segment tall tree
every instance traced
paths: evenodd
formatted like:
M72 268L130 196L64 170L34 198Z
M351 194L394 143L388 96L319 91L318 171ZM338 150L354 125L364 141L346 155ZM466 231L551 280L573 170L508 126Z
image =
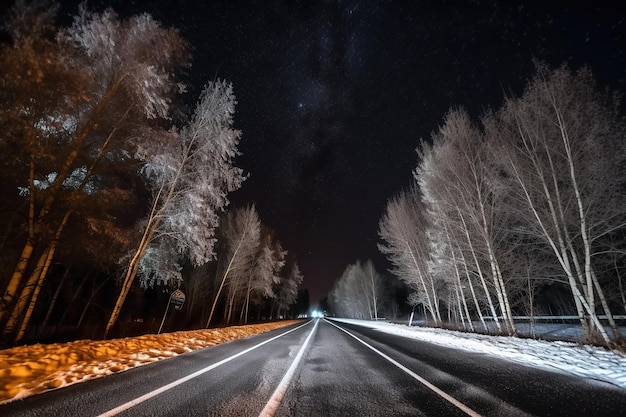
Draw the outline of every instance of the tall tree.
M448 113L441 128L433 137L433 146L425 148L421 156L421 163L416 170L416 177L424 193L426 206L435 206L430 210L431 224L439 222L436 229L432 231L431 236L457 228L464 231L469 251L467 258L474 261L474 268L482 283L494 320L500 325L491 298L492 291L504 321L506 333L515 333L508 287L502 273L503 267L501 254L508 248L506 213L502 205L502 192L494 184L491 162L484 134L471 123L469 116L465 111L455 110ZM489 281L489 288L485 280Z
M347 266L342 275L336 282L329 295L335 313L344 317L374 320L378 319L378 313L382 308L382 300L384 296L384 289L382 277L376 270L371 260L367 260L364 264L359 259L355 263Z
M285 316L288 314L289 307L296 302L298 294L298 289L303 280L303 276L297 263L294 259L287 263L287 273L282 277L276 299L277 307L277 316L281 318L283 312Z
M118 317L122 306L137 273L140 272L142 282L149 280L170 283L180 279L179 259L186 259L193 265L204 264L214 257L215 230L218 225L219 213L228 203L228 193L240 187L243 180L242 170L233 166L233 159L237 154L240 132L233 128L233 117L236 103L231 84L224 81L210 82L202 93L191 122L179 132L172 132L164 143L149 142L139 149L139 157L147 160L143 172L153 192L153 200L149 215L142 224L141 240L131 256L119 296L106 328L105 337Z
M536 73L520 99L509 98L500 112L486 121L490 137L500 145L494 149L495 157L501 162L519 206L525 209L525 230L549 246L570 287L579 317L589 340L599 339L608 344L610 339L598 317L598 306L607 316L617 338L619 334L597 272L597 262L607 254L602 245L602 240L626 228L624 181L624 168L626 161L624 146L626 131L615 100L598 93L589 69L582 69L573 74L566 66L550 71L545 65L538 64Z
M205 327L208 328L212 320L215 309L225 285L237 287L253 269L255 258L260 242L261 223L257 212L254 206L248 206L226 213L219 230L219 234L221 238L221 251L219 255L222 266L219 270L221 276L208 319Z
M386 209L379 222L379 236L385 242L378 245L380 251L387 256L394 267L393 272L413 291L413 299L424 306L435 324L439 324L441 320L439 305L439 284L435 282L428 268L430 256L427 232L428 224L425 216L426 210L421 199L418 187L414 185L408 190L400 193L388 201Z
M378 315L382 308L382 302L384 298L384 284L382 275L376 270L372 261L368 259L363 266L363 273L364 277L363 279L366 295L369 301L368 303L370 310L370 318L378 321Z
M266 227L262 227L261 240L255 259L254 267L249 275L245 289L245 300L242 309L242 315L246 324L247 322L250 302L255 305L259 305L263 299L274 298L276 295L273 290L274 286L280 283L280 275L285 264L285 258L288 252L283 250L280 242L274 238L273 232Z
M329 299L335 314L343 317L361 319L369 319L370 317L366 299L363 293L363 287L359 285L359 279L361 268L361 264L358 260L355 264L351 264L347 266L339 279L335 283L329 295Z
M107 172L101 168L103 161L116 160L120 163L128 163L137 143L152 138L148 131L157 126L156 119L168 119L170 98L182 89L173 76L187 61L186 44L176 31L163 28L146 14L122 22L110 9L101 14L91 14L83 7L73 25L67 29L57 29L52 23L52 15L38 2L32 8L19 1L13 10L10 33L14 42L2 50L3 84L9 87L2 105L7 106L1 124L15 126L3 136L3 141L16 147L18 156L28 169L16 171L22 175L18 190L25 201L26 235L12 272L6 282L0 317L5 333L13 331L33 294L42 284L46 269L54 254L65 226L71 222L73 210L96 193ZM34 23L46 29L24 30Z

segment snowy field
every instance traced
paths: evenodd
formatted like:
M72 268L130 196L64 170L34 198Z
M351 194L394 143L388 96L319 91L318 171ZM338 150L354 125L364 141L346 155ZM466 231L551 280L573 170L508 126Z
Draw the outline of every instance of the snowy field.
M626 355L619 352L609 351L599 347L577 344L572 342L536 340L501 336L493 336L422 327L412 327L380 321L376 322L370 321L346 319L332 319L339 321L376 329L380 331L405 337L433 343L444 346L492 355L526 365L557 371L610 383L626 390ZM550 325L537 325L537 332L555 332L554 327ZM566 326L557 331L564 335L572 335L572 326Z

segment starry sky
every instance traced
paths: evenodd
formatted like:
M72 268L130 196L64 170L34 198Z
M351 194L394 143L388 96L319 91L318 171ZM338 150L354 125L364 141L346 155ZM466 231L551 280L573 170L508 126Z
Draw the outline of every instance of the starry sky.
M218 78L232 81L238 101L235 124L243 133L237 165L251 175L240 190L231 195L231 203L236 206L254 202L263 222L275 230L284 247L296 256L304 276L303 288L308 288L313 305L324 297L349 263L372 258L381 273L390 267L377 249L377 227L388 198L410 184L417 157L414 149L438 127L450 107L464 107L477 118L484 109L500 107L504 93L519 93L534 70L533 58L556 66L566 62L574 68L589 64L601 85L626 93L626 15L600 2L557 1L538 2L459 0L372 1L368 0L269 1L89 0L90 9L100 10L109 5L122 16L147 12L167 26L177 27L193 48L193 65L188 75L191 104L195 101L205 82ZM63 2L62 14L75 14L75 2Z

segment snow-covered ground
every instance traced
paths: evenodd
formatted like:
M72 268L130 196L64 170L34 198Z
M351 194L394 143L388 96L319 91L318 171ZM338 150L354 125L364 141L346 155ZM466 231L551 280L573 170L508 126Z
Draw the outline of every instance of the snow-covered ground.
M283 322L205 330L185 331L171 333L101 341L83 340L67 343L23 346L0 351L0 404L42 392L125 370L130 368L232 340L267 331L290 324L295 321ZM570 342L552 342L518 338L475 334L378 322L341 319L343 321L373 328L389 333L430 342L445 346L493 355L524 364L560 371L588 378L604 381L626 389L626 356L618 352L612 352L597 347L585 346Z
M298 322L298 320L214 329L176 332L158 335L152 334L136 337L97 341L91 340L81 340L67 343L39 344L0 350L0 404L57 388L122 371L134 367L233 340L264 332Z
M475 352L485 353L523 364L551 370L556 370L574 375L608 382L626 390L626 355L619 352L608 351L603 348L585 345L580 345L572 342L525 339L513 337L493 336L422 327L412 327L380 321L376 322L371 321L344 319L334 319L336 320L376 329L380 331L405 337L429 342L444 346ZM538 332L549 332L550 326L546 325L539 325Z

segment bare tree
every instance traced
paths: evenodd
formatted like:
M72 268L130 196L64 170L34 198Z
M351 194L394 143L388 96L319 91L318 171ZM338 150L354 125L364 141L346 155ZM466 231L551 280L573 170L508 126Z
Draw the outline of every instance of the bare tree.
M489 135L500 144L494 152L508 176L518 204L526 210L525 230L549 245L569 284L580 320L590 340L600 339L609 344L609 338L598 317L597 304L607 316L616 338L619 334L597 274L596 265L603 252L599 247L603 238L625 227L626 217L624 210L624 169L626 158L623 145L625 135L624 124L619 120L616 102L596 92L592 76L586 68L573 74L566 66L553 71L538 63L537 73L520 99L507 99L502 111L487 120Z
M262 242L257 251L253 272L249 274L246 288L245 289L245 301L242 307L241 315L247 324L250 302L255 305L259 305L263 299L267 299L277 297L273 289L281 280L280 275L285 264L285 258L288 252L283 250L280 242L273 237L273 233L267 228L263 226L262 231Z
M221 272L221 277L217 292L215 296L205 328L208 328L212 320L216 305L226 284L234 289L252 272L256 253L260 243L261 222L254 206L247 206L226 214L219 230L222 249L219 255L220 259L224 266Z
M506 332L510 334L515 332L509 295L502 272L502 253L508 250L508 235L506 211L502 209L502 190L498 189L491 177L491 163L483 135L471 122L468 115L463 111L450 111L446 117L443 125L433 137L433 146L422 151L420 166L416 170L416 176L426 197L427 205L434 206L430 211L432 217L439 218L438 232L443 232L442 227L446 227L448 232L454 229L463 231L468 252L466 259L474 261L473 269L480 279L492 316L500 329L500 325L492 298L492 291L504 321Z
M376 270L372 261L368 259L363 266L364 284L368 300L370 300L368 304L370 307L370 317L375 320L378 320L378 314L381 310L382 306L382 301L384 298L384 284L382 275Z
M378 234L385 243L378 245L380 251L388 257L394 267L393 273L406 283L414 293L413 299L425 306L435 324L439 324L441 320L439 305L438 285L429 272L428 265L430 255L427 234L427 220L424 215L426 211L416 186L413 186L407 191L401 193L389 200L384 214L379 222L379 229Z

